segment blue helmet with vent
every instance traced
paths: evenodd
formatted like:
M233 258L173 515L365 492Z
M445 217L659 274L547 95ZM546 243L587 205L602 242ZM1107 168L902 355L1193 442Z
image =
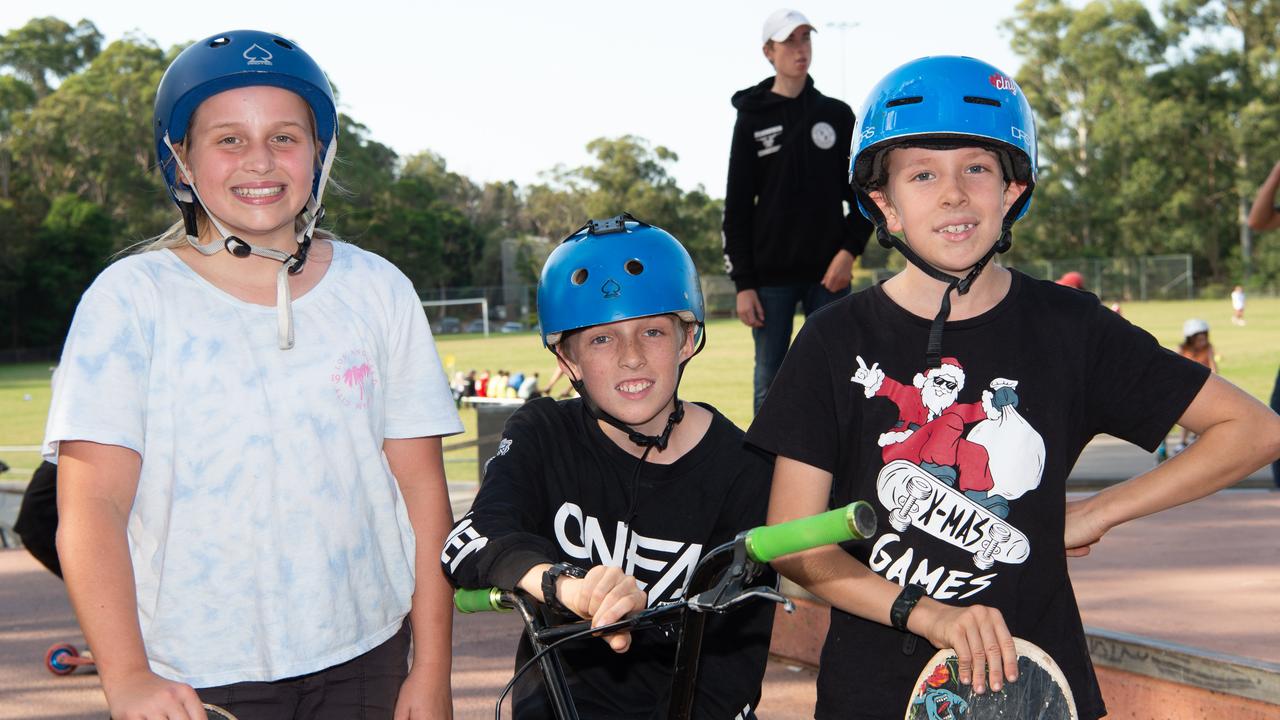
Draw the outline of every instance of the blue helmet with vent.
M858 197L859 208L867 218L877 223L878 209L866 194L885 184L885 154L895 146L924 145L944 148L977 145L988 147L1000 155L1006 179L1026 182L1029 186L1012 209L1006 223L1011 224L1027 212L1036 178L1037 152L1035 121L1028 101L1014 79L993 66L974 58L959 56L931 56L909 62L888 73L871 91L857 121L851 154L850 181Z
M338 120L333 91L324 73L312 58L295 43L276 34L252 30L235 30L207 37L183 50L165 72L158 87L154 111L154 131L158 160L171 196L180 205L188 194L180 190L178 169L171 148L185 140L192 115L203 101L221 92L245 87L266 85L286 89L300 96L310 107L316 123L319 157L326 158L336 135ZM319 162L313 180L312 196L318 203L326 174Z
M663 230L624 214L607 220L591 221L563 240L544 263L538 290L538 310L543 344L550 349L561 341L563 332L635 318L672 313L685 321L699 324L699 334L705 318L704 301L696 268L690 255L675 237Z

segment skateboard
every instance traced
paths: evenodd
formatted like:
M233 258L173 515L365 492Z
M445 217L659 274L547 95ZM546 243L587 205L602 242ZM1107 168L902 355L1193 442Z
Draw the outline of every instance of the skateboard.
M877 491L880 502L891 510L889 520L892 527L900 533L913 526L963 550L971 551L974 565L981 570L988 570L997 562L1016 564L1024 562L1030 553L1028 538L1005 520L909 461L898 459L885 465L877 478Z
M226 710L217 706L205 703L203 706L206 712L208 720L237 720L236 717Z
M1048 654L1029 641L1015 637L1015 647L1018 653L1018 680L1005 683L999 692L988 691L981 695L975 694L970 686L961 684L958 679L958 661L953 649L942 649L929 660L917 680L905 714L906 720L1077 720L1078 716L1072 693L1060 669Z

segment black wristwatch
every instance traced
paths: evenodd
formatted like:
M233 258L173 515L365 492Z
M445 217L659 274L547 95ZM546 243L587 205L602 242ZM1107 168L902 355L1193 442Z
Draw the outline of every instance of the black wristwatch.
M556 594L557 579L562 575L580 579L586 577L587 571L582 568L567 562L560 562L551 565L543 574L541 584L542 591L545 605L553 610L564 613L573 614L570 610L561 603Z
M891 607L890 616L892 627L907 633L907 619L919 600L925 593L925 589L921 585L908 584L903 589Z

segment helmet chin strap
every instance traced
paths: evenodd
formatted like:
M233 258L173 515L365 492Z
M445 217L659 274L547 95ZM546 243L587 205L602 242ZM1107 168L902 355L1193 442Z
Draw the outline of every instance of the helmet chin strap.
M913 265L930 277L947 285L939 310L931 324L926 351L926 369L941 367L943 329L951 311L951 291L963 296L971 290L974 282L996 253L1006 252L1012 245L1012 226L1030 198L1033 185L1029 183L1007 211L1002 221L1000 238L969 270L964 277L958 277L934 267L922 258L905 242L888 231L885 216L869 193L860 188L855 188L855 193L861 205L872 217L878 242L884 248L897 250Z
M193 176L166 134L163 140L181 173L188 181L186 188L174 184L173 190L178 199L183 219L188 244L205 256L212 256L224 249L235 257L244 258L254 255L278 261L281 265L276 278L278 348L282 350L291 349L295 343L291 291L287 276L302 272L310 249L315 226L324 215L322 198L336 153L336 137L331 140L326 151L316 192L310 196L300 216L305 222L304 228L295 235L299 250L292 254L271 248L254 246L229 232L203 201L195 184ZM200 243L195 210L196 202L201 206L222 240L221 248L217 242Z
M583 405L594 419L605 422L626 434L629 440L646 450L642 460L647 456L649 450L656 447L660 452L665 450L669 444L670 436L676 426L684 417L683 401L678 399L678 389L686 364L704 348L706 339L705 328L701 334L699 345L691 356L679 364L676 387L673 391L674 410L669 414L664 430L656 435L646 435L612 415L599 406L590 396L583 381L575 376L571 369L567 372L572 386L583 400ZM560 354L557 345L550 348L568 370L569 366Z

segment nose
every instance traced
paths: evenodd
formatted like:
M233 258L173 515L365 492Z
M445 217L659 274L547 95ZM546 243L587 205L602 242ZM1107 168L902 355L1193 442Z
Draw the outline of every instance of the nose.
M621 346L619 356L619 366L629 369L636 369L646 364L645 358L641 344L638 338L628 337L621 340Z
M256 173L264 173L274 168L274 156L267 142L250 142L242 157L242 165L245 170Z
M939 195L939 201L945 207L955 207L967 204L967 194L963 186L962 178L949 173L943 173L940 180L942 186Z

